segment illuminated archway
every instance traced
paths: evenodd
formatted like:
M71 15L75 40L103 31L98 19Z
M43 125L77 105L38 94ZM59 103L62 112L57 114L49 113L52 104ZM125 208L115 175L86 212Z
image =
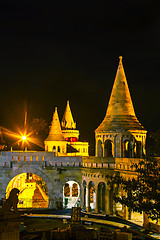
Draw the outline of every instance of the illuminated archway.
M12 178L7 187L6 192L6 198L8 198L11 190L14 188L18 188L20 191L18 198L19 199L18 208L47 208L49 203L48 190L46 183L44 182L42 178L35 174L31 173L22 173Z
M141 151L142 147L142 143L140 141L136 141L135 144L134 153L134 157L137 158L143 157L141 156L142 154L141 153L142 149Z
M75 206L79 205L80 199L80 187L78 183L74 181L68 181L68 183L67 181L63 187L63 207L66 208L71 208Z
M123 150L124 154L123 152L124 157L128 158L131 157L132 157L132 146L131 141L127 140L125 142L124 140L123 146Z
M105 212L106 208L105 196L106 194L106 186L104 182L100 182L98 185L98 211L101 212Z
M96 197L95 192L95 186L94 182L90 181L92 182L89 182L88 189L88 193L89 203L88 201L89 207L88 205L89 210L94 210L95 208L96 199L95 201Z
M112 149L113 151L112 147L113 148L112 144L113 144L111 140L106 140L104 146L104 157L113 157L113 152Z

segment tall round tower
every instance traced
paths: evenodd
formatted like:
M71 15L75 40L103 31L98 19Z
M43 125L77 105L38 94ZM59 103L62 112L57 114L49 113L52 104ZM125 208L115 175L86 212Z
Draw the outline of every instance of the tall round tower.
M95 130L96 150L96 157L127 157L138 158L142 157L145 153L145 148L146 134L147 132L137 119L134 109L129 90L124 70L122 62L122 57L120 56L119 64L116 75L108 106L106 114L104 119L97 129Z

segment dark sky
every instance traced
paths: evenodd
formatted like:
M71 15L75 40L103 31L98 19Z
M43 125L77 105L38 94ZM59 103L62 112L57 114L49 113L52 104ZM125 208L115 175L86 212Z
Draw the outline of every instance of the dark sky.
M25 103L27 103L28 113L32 118L41 117L47 120L49 126L55 106L58 107L59 116L61 120L66 105L66 101L70 99L70 104L73 115L81 134L81 139L89 141L92 150L94 145L94 131L103 120L106 110L116 72L120 55L122 55L124 67L136 114L139 120L147 130L155 130L159 128L160 116L159 106L160 84L159 76L160 64L160 21L158 9L154 0L147 4L147 1L121 1L117 0L89 2L87 1L43 1L43 3L30 3L24 0L0 3L0 79L1 83L0 100L0 125L15 131L15 126L20 126L24 120L24 113Z

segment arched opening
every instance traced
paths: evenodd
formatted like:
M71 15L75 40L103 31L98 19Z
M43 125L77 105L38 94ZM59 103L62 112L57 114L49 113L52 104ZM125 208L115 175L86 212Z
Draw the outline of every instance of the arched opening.
M86 201L87 203L86 194L86 184L87 186L85 179L83 182L83 208L86 209Z
M129 140L125 140L127 141L124 141L123 146L123 154L124 152L123 156L126 158L132 157L132 144Z
M80 199L80 187L78 183L74 181L68 181L68 183L67 181L63 187L63 206L64 208L68 208L68 209L76 206L79 205Z
M46 183L44 182L42 178L35 174L31 173L21 173L13 178L9 183L6 190L6 198L8 198L11 190L14 188L18 188L20 191L19 195L18 196L19 202L17 207L20 208L47 208L49 203L48 190Z
M111 140L106 140L104 146L104 157L113 157L112 147L112 143Z
M58 150L56 151L60 152L60 146L58 146Z
M56 150L56 146L53 146L53 152L57 151Z
M136 141L135 143L134 154L136 158L141 158L141 157L142 153L141 155L142 143L140 141Z
M102 182L98 184L98 212L105 212L106 209L105 208L106 203L105 202L106 188L106 187L105 183Z
M90 209L88 210L94 210L95 208L95 197L96 199L95 192L95 186L93 182L90 182L88 188L88 195L89 201L88 205L89 204L88 208Z
M97 157L103 157L103 151L102 144L101 140L98 140L97 147Z

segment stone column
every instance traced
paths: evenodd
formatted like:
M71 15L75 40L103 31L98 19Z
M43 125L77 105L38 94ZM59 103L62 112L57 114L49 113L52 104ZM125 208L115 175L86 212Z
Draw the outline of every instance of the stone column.
M109 188L106 188L105 191L105 210L106 214L108 214L109 216L110 212L110 195L109 197L110 192Z
M98 185L94 186L95 192L95 211L94 209L95 213L98 213L98 186L96 186Z
M95 151L95 155L97 158L97 144L98 142L96 137Z
M132 156L130 157L134 158L134 153L135 141L134 137L133 136L132 147Z
M90 205L90 200L89 197L90 199L89 191L89 187L90 186L86 185L86 211L89 211Z
M102 148L102 157L106 157L104 155L104 143L101 144Z
M112 147L112 155L114 158L115 154L115 137L113 138Z
M86 201L87 203L86 198L86 191L85 193L86 186L81 185L82 192L81 196L82 198L81 205L84 210L86 210ZM84 199L85 199L85 200L84 201Z
M122 139L122 135L118 136L120 137L119 144L119 150L117 145L116 147L117 151L117 157L123 157L123 150Z

